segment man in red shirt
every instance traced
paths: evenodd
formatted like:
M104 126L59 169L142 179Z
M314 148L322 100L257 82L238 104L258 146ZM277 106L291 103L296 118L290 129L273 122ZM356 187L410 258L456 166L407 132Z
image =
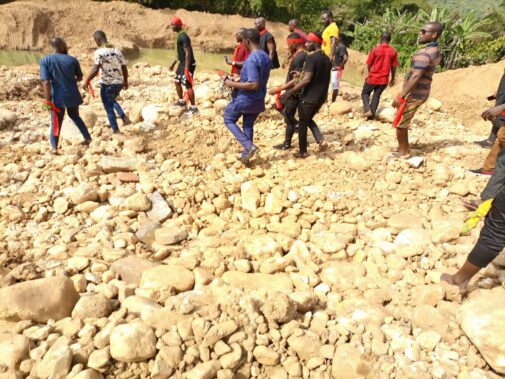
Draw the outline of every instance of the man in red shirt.
M398 66L398 54L396 49L390 46L391 34L385 31L380 38L380 44L371 51L368 58L367 63L369 74L365 82L362 92L362 98L364 110L364 116L370 119L374 119L379 104L381 95L388 85L393 86L395 83L396 70ZM370 96L373 91L373 97L370 104ZM388 79L391 72L391 80Z
M241 75L240 74L243 64L249 55L249 52L243 42L245 28L240 28L235 35L237 43L233 56L231 61L226 55L225 60L227 64L232 66L231 70L231 74Z
M289 32L292 33L296 33L302 38L305 43L306 41L306 35L302 30L300 27L300 21L297 19L291 19L288 24Z

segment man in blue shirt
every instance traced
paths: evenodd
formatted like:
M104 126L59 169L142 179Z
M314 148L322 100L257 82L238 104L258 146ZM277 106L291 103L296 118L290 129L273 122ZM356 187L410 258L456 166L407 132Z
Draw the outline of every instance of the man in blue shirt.
M76 58L68 55L68 49L64 40L60 38L54 38L51 42L54 53L41 59L40 66L40 77L44 90L45 99L44 103L47 108L51 110L51 127L50 140L52 148L51 153L58 154L58 145L61 125L66 111L81 133L84 138L82 145L89 145L91 138L87 128L79 114L79 105L84 102L77 86L77 82L82 80L83 74L78 61Z
M225 125L244 148L241 158L242 162L247 165L252 157L259 151L259 148L253 144L254 124L259 114L265 110L265 100L267 83L269 78L272 63L269 57L264 51L259 48L260 36L257 30L253 29L247 29L244 33L244 44L251 53L243 65L240 77L240 82L236 82L228 78L225 78L224 85L231 88L236 89L236 95L225 109L224 116ZM243 119L243 130L236 124L241 116Z

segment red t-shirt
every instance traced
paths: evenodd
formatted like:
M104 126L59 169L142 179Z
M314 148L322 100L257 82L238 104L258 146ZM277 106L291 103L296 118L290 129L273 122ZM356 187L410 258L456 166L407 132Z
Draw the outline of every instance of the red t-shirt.
M233 61L238 62L245 62L250 53L242 42L238 44L237 43L233 56ZM240 67L238 67L234 65L232 65L231 73L234 74L239 74L241 70Z
M366 64L371 67L366 82L369 84L374 84L381 85L388 84L389 80L389 75L392 67L398 67L398 55L397 50L386 43L382 43L376 47L371 51Z

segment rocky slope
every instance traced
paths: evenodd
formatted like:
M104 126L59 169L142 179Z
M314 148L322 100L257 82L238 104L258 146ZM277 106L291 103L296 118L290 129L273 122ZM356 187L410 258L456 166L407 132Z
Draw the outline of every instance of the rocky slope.
M478 128L465 127L436 100L421 110L411 134L416 153L425 159L419 167L386 158L395 143L390 123L364 121L357 117L360 90L346 85L336 105L324 107L317 119L331 147L324 153L311 146L311 157L302 161L292 159L292 153L271 149L283 139L284 125L276 111L268 110L258 121L255 138L262 152L249 169L236 161L240 149L222 123L221 113L227 101L212 73L196 73L196 94L202 114L189 120L169 105L176 99L167 70L140 64L131 69L131 89L123 93L121 101L134 123L112 137L99 99L87 98L81 112L95 140L86 150L80 144L79 131L66 119L63 128L61 156L48 155L48 114L41 110L29 81L36 78L34 71L3 69L0 81L20 88L20 97L3 98L0 113L0 210L0 257L2 264L0 299L0 377L59 378L453 378L495 378L505 373L503 327L505 268L492 265L473 282L470 298L463 301L457 290L439 284L440 273L461 266L479 234L460 235L461 225L467 214L460 199L477 197L486 180L469 174L464 169L476 166L486 154L471 143L479 134ZM386 121L393 116L390 107L380 113Z

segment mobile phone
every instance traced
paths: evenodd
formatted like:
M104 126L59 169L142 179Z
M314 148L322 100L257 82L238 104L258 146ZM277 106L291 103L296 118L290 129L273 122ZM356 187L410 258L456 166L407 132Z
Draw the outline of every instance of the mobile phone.
M490 95L492 96L488 96L487 99L489 101L496 100L496 95Z

